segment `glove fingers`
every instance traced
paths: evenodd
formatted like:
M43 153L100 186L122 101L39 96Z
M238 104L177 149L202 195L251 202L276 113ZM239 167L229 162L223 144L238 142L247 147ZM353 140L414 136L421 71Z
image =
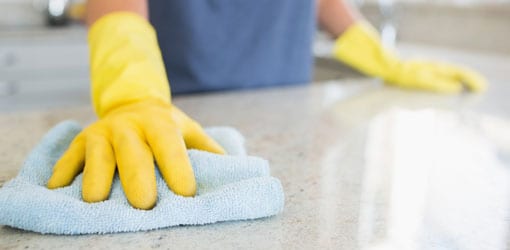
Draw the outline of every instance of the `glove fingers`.
M190 163L184 142L178 128L171 122L152 123L148 125L145 132L150 146L158 164L159 169L165 181L171 190L178 195L187 196L191 196L195 195L196 189L196 183L192 167Z
M429 61L413 60L408 63L412 63L414 67L424 70L428 70L430 73L435 75L439 77L448 78L455 78L456 76L456 70L455 70L453 65L441 62Z
M430 72L427 77L423 79L423 86L426 86L427 90L439 93L448 94L456 94L462 91L462 83L453 78L449 76L443 75L436 72Z
M109 195L116 167L115 156L112 147L106 137L95 134L90 134L87 136L86 149L86 160L83 173L82 192L83 200L87 202L96 202L106 200Z
M415 61L410 61L403 64L401 79L399 86L409 88L429 91L446 94L454 94L462 91L462 84L454 76L450 68L438 66L440 64L425 61L421 61L413 60Z
M219 154L225 154L225 151L215 140L208 136L200 125L175 106L172 106L172 116L182 134L183 134L185 143L187 148L197 149Z
M465 84L468 89L474 92L482 92L486 90L487 88L487 83L484 77L479 74L476 72L469 69L465 69L459 68L458 70L457 68L456 76L458 80Z
M157 190L154 165L153 158L150 149L135 128L126 127L125 124L118 124L112 127L116 129L113 133L113 147L116 158L119 175L124 192L129 202L133 207L141 209L149 209L153 208L157 200Z
M456 81L460 84L464 84L470 91L476 92L480 92L484 91L487 87L486 81L483 76L472 70L467 68L446 63L436 62L417 62L433 70L435 74L442 78L446 79L447 78L451 81Z
M394 85L399 87L409 89L429 91L438 93L449 94L453 94L458 93L462 91L462 87L460 83L447 78L437 77L430 75L426 76L422 75L421 76L417 75L414 79L409 78L409 79L405 81L395 82L385 82L390 85Z
M460 83L450 79L444 79L438 78L433 81L429 82L431 83L427 85L428 90L435 91L433 92L448 94L454 94L458 93L462 91L462 87Z
M47 184L47 188L52 189L66 186L71 184L75 177L77 175L82 171L85 159L85 138L83 132L77 135L66 151L57 162L54 167L52 175Z
M185 143L187 148L202 150L218 154L225 154L225 150L213 139L208 135L205 132L202 127L197 124L190 129L189 128L188 133L186 133L184 137Z

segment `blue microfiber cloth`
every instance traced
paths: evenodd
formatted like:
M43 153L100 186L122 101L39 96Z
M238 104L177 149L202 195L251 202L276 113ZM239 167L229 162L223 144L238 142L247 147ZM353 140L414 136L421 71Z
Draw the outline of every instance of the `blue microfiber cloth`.
M58 125L48 132L27 158L18 176L6 183L0 190L0 224L42 233L63 234L79 234L129 232L162 228L179 225L199 225L223 221L253 219L275 215L283 210L284 200L283 190L279 180L270 176L268 162L262 159L246 155L243 143L244 139L235 129L224 127L206 129L207 133L223 146L229 155L217 155L203 151L193 150L188 151L195 173L198 186L197 195L192 198L178 196L170 191L157 170L158 196L158 204L151 210L138 210L128 204L117 176L114 180L110 198L104 202L94 203L87 203L81 200L81 175L78 176L70 186L54 190L47 189L45 185L51 174L54 164L80 130L80 125L75 122L67 121Z

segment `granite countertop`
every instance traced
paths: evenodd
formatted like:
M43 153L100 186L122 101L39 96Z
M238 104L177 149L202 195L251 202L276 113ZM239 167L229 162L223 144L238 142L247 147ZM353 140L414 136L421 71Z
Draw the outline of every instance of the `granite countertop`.
M488 93L479 95L444 96L398 90L382 86L378 81L369 79L348 79L291 87L195 95L175 98L174 103L205 126L226 125L236 127L245 135L249 154L261 156L270 161L272 174L281 180L286 194L286 204L283 213L273 217L259 220L228 222L202 226L178 227L145 232L102 235L65 236L45 235L0 226L0 249L110 249L114 248L137 249L157 248L166 249L199 248L317 249L329 248L356 249L363 245L360 235L360 208L363 204L361 195L364 179L364 146L368 121L376 115L392 107L402 107L411 109L434 108L456 112L469 111L496 116L507 120L510 116L510 102L507 97L510 92L510 59L504 56L457 52L421 48L421 54L463 62L480 70L487 76L491 83ZM0 135L3 142L0 147L0 185L15 176L25 156L47 130L63 119L74 119L86 124L95 118L89 105L42 111L29 111L20 113L0 114ZM415 51L411 46L403 50Z

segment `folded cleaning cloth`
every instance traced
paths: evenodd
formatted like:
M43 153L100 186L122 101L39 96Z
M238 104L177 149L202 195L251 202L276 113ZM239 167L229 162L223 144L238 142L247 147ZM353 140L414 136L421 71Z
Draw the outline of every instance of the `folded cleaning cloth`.
M53 165L81 129L80 125L75 122L67 121L56 126L48 132L27 158L18 176L6 183L0 191L0 224L41 233L64 234L81 234L127 232L156 229L179 225L199 225L223 221L261 218L277 214L283 210L284 200L283 190L279 180L270 176L268 161L246 155L243 144L244 138L235 129L224 127L206 129L207 133L223 146L229 155L219 155L197 150L188 150L189 156L195 172L197 183L197 195L193 197L176 196L167 186L157 171L158 199L157 205L151 210L138 210L129 205L122 190L118 176L115 177L109 200L97 203L87 203L81 200L81 175L77 176L71 186L53 190L46 189L45 185L51 174Z

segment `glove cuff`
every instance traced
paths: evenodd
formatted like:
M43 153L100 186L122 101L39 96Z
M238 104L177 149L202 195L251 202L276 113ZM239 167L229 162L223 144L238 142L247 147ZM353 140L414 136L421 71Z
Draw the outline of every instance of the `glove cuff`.
M335 58L367 75L382 78L386 80L394 73L400 64L398 57L389 50L383 47L378 32L367 22L361 21L350 26L335 42L333 54Z
M91 89L92 101L97 115L102 118L108 111L125 104L150 99L154 99L166 103L170 103L170 89L156 34L154 29L149 22L137 14L129 12L113 12L98 19L91 27L88 34L88 39L90 50L91 79L92 83Z

